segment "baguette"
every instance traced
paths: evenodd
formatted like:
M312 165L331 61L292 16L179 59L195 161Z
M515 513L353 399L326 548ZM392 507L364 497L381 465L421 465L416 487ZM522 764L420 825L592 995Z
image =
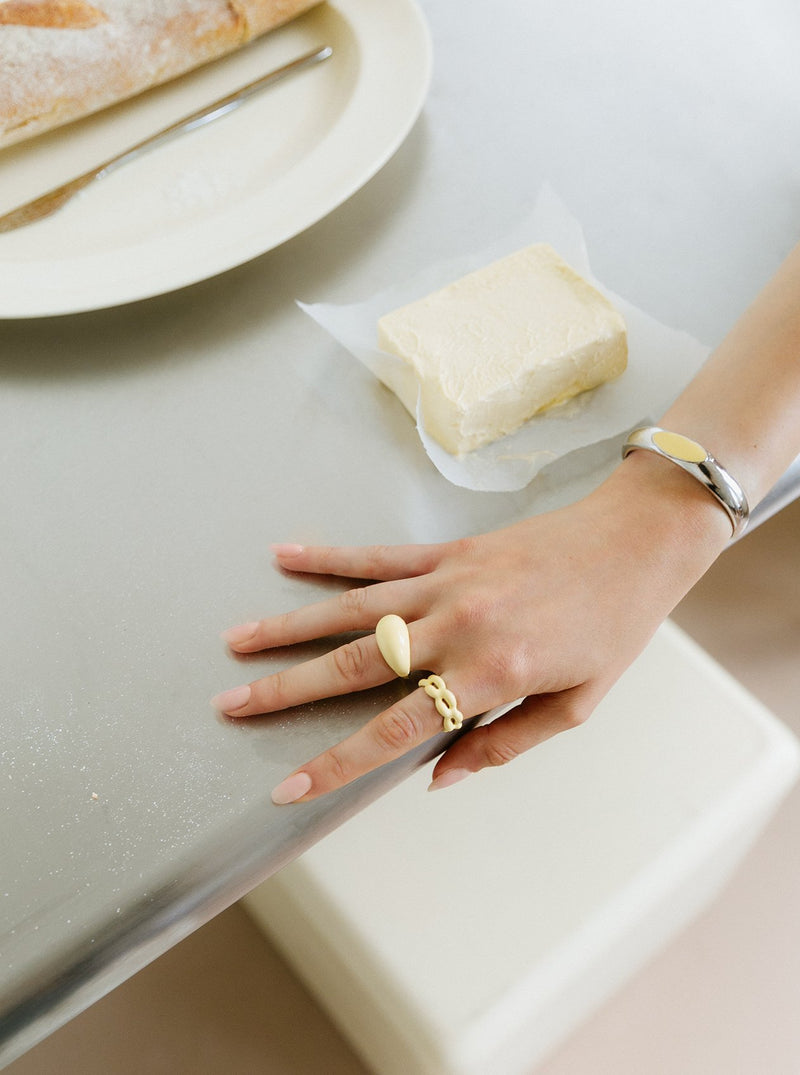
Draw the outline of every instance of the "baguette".
M0 0L0 147L28 138L133 96L226 53L293 18L315 5L317 0L96 0Z

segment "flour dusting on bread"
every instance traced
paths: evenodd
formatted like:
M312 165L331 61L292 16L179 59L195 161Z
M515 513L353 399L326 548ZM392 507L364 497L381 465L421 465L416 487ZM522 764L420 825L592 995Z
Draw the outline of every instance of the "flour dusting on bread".
M80 0L4 0L0 5L0 25L33 26L54 29L85 29L106 20L105 14L97 8Z
M0 147L34 135L126 99L240 47L245 42L292 19L316 4L317 0L96 0L91 4L82 0L0 0Z

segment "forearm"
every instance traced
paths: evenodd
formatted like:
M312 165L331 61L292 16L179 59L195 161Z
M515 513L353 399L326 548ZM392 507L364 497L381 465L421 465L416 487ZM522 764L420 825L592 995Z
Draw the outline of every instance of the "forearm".
M659 423L695 439L717 457L743 487L752 508L763 497L800 452L800 249L798 245L741 318Z
M698 441L720 461L743 487L751 507L758 503L800 451L800 250L798 246L658 424ZM704 486L676 465L647 451L634 451L587 501L609 539L609 547L623 550L629 566L643 569L651 581L651 608L657 618L667 614L701 576L730 542L732 526L724 510Z

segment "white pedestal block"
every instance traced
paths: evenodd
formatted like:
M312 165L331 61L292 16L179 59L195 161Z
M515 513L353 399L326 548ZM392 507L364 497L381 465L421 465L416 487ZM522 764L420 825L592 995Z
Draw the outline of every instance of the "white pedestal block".
M425 794L429 771L411 778L254 891L244 904L378 1075L529 1075L537 1061L711 901L797 776L798 750L794 736L673 625L668 622L583 727L550 740L502 769L484 772L439 793Z

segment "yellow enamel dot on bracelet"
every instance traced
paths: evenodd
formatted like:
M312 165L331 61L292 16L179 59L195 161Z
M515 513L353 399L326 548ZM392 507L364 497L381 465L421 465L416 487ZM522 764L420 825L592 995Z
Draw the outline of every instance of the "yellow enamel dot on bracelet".
M410 650L410 639L407 625L402 618L394 614L390 614L381 618L376 626L375 637L381 655L389 667L399 676L405 678L410 674L411 665Z
M746 527L749 515L749 506L744 490L719 461L704 447L686 436L655 426L637 428L630 433L622 448L623 458L637 449L646 450L669 460L688 473L711 493L728 515L732 528L732 537L738 536Z
M658 448L672 456L690 463L703 463L709 455L702 446L685 436L665 430L660 430L652 434L652 439Z

